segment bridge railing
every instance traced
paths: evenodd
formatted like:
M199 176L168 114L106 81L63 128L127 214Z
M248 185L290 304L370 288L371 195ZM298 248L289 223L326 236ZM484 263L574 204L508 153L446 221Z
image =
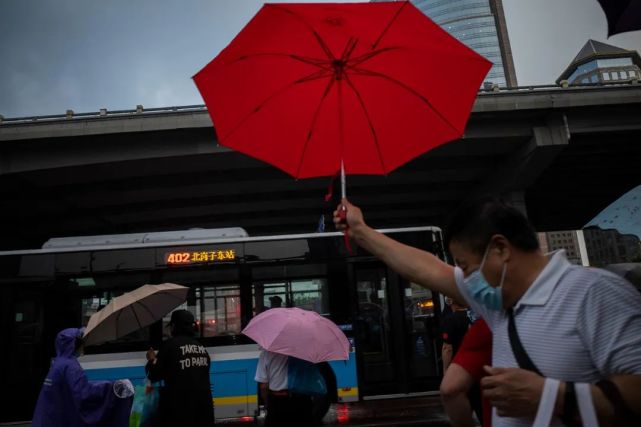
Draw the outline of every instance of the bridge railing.
M192 105L149 108L144 108L139 104L136 109L126 110L117 110L109 111L105 108L95 112L88 112L76 113L71 110L67 110L66 114L32 116L7 118L0 115L0 125L23 124L71 120L80 120L138 116L148 116L160 114L174 113L183 114L207 111L206 105L202 104ZM623 86L638 85L639 81L634 79L630 81L607 82L601 83L591 83L576 85L533 85L514 87L502 87L495 85L487 85L479 90L478 96L493 96L491 95L539 91L567 91L576 90L595 89L615 86L619 87Z

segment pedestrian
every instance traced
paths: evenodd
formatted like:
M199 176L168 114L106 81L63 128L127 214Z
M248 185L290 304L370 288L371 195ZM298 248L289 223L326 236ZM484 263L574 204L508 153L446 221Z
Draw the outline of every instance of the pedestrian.
M55 342L56 355L46 376L35 408L31 426L36 427L103 427L124 427L129 425L129 416L133 400L133 387L128 380L108 381L89 381L78 360L83 351L82 330L77 328L67 328L58 333ZM114 387L115 383L119 385L127 384L131 392L117 396Z
M269 297L270 304L270 308L278 308L282 307L282 299L280 296L276 295Z
M536 418L551 417L551 425L571 424L582 418L586 424L594 424L597 416L602 426L637 419L641 414L641 295L624 279L602 270L570 265L563 250L548 255L541 253L536 233L523 214L496 197L485 197L462 206L452 217L446 231L446 242L457 266L449 265L430 253L400 243L366 226L360 209L345 200L333 214L337 229L346 231L354 241L412 282L464 301L486 321L493 334L493 366L484 368L489 375L481 380L483 392L494 408L492 426L531 426ZM338 212L344 209L348 212L344 222Z
M150 381L154 382L163 381L164 385L161 389L159 400L159 418L162 426L172 426L211 427L214 423L214 409L211 390L210 377L210 357L206 348L197 341L194 337L197 328L193 314L186 310L177 310L172 313L169 325L171 329L171 338L165 341L157 354L152 347L147 352L147 363L145 368Z
M259 383L259 388L263 402L265 402L267 413L266 411L265 427L288 427L310 426L314 425L313 416L313 405L311 396L292 392L288 389L288 370L289 356L276 353L261 349L254 379Z
M445 411L454 427L466 427L474 425L472 417L473 410L483 427L489 427L491 423L491 409L488 400L481 395L480 384L481 378L487 375L483 366L491 365L492 349L492 337L491 332L483 319L476 317L464 336L461 344L446 372L440 386L440 392Z
M457 301L449 297L446 300L450 309L449 313L443 315L440 323L441 335L443 343L442 348L442 358L443 372L445 372L459 348L464 336L468 329L471 323L468 314L468 310Z
M442 356L444 377L440 387L441 397L447 415L455 427L468 427L473 425L472 410L480 421L484 419L480 387L480 377L476 378L469 373L474 366L479 367L483 374L483 366L491 364L491 339L491 335L486 346L488 351L484 352L473 351L469 345L462 349L462 342L472 343L478 333L478 325L472 331L472 336L468 337L474 316L462 303L450 297L446 297L446 302L450 308L449 314L444 315L441 321L441 328L443 344L442 349ZM452 359L458 361L452 366ZM485 324L482 320L477 321Z

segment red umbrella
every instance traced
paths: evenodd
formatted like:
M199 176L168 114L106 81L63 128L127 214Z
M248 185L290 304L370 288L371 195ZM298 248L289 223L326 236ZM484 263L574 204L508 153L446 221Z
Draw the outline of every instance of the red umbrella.
M478 90L491 63L453 38L407 1L382 3L304 4L266 4L218 56L193 77L206 103L221 144L267 162L298 178L329 176L342 169L345 174L386 174L415 157L446 142L461 137Z

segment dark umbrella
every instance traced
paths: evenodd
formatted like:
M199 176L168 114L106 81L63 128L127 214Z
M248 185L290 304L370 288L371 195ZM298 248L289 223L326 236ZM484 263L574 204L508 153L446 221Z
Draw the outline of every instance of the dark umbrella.
M606 16L608 24L608 37L620 33L632 31L641 30L641 0L598 0Z

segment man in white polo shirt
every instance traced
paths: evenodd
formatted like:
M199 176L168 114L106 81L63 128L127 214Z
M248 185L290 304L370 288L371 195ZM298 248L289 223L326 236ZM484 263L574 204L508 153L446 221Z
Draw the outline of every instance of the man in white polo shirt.
M267 412L265 422L266 427L310 426L313 424L312 417L312 396L293 393L288 389L288 369L290 357L261 349L255 375L255 379L259 384L261 396L266 405Z
M349 233L357 244L382 260L407 279L438 292L465 301L486 320L493 334L493 367L485 368L490 375L482 380L484 394L494 407L493 426L529 426L548 416L543 425L572 425L582 418L585 425L596 425L595 412L601 425L614 425L615 421L641 418L641 295L625 280L601 270L570 265L562 251L547 256L540 251L535 231L520 212L496 198L487 197L461 207L453 216L446 231L450 251L457 266L453 267L427 252L400 243L366 226L360 209L344 199L333 216L336 227ZM347 208L346 224L338 211Z

